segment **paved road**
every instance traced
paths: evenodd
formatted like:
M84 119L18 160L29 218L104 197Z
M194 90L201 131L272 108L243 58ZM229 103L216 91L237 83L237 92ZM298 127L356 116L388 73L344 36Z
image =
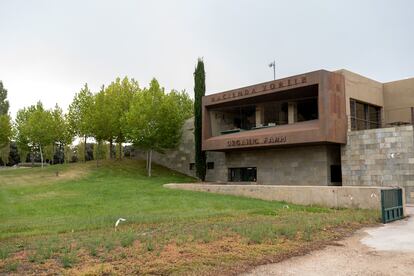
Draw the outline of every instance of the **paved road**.
M340 242L341 246L329 246L322 250L313 252L305 256L292 258L279 263L261 266L244 275L268 275L293 276L300 275L313 276L350 275L354 276L359 275L368 275L382 276L389 275L414 276L414 206L406 208L412 216L407 219L398 221L382 226L360 230L355 235Z

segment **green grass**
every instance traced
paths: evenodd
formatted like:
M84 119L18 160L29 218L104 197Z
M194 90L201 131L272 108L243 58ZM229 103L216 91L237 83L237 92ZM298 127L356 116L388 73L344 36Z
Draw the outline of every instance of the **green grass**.
M58 268L68 269L82 267L81 255L100 259L104 263L112 264L116 258L114 252L122 259L141 254L140 260L148 262L137 264L138 270L124 270L125 273L171 273L201 268L205 269L252 258L274 254L275 248L268 246L279 246L281 241L288 240L302 243L335 238L335 233L328 233L326 229L371 223L378 219L378 212L362 210L338 210L316 207L306 207L289 204L289 209L283 208L285 203L206 193L165 189L162 184L195 181L190 178L158 166L154 166L153 177L149 178L145 175L144 162L126 160L121 162L105 162L97 169L95 163L60 165L40 168L0 170L0 271L19 269L13 265L13 256L24 249L28 251L27 263L43 264L54 260L54 271ZM162 253L172 245L191 251L200 244L205 244L207 255L187 258L189 263L181 264L167 263L161 272L158 261L166 258ZM242 246L241 250L228 253L208 255L213 252L214 246L208 246L226 239L231 240L231 246ZM115 232L114 225L119 217L126 219ZM246 249L243 257L238 253ZM129 250L135 249L139 250L132 254Z

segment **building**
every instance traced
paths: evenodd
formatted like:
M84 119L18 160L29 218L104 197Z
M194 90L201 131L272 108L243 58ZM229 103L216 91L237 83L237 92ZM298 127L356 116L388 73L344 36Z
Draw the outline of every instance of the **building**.
M413 134L414 78L385 83L381 83L346 70L330 71L321 70L205 96L203 100L203 149L208 152L208 162L207 181L252 183L274 185L401 186L405 188L408 202L414 202L414 138ZM179 149L156 157L155 161L190 175L194 175L193 152L192 121L185 124L183 139Z

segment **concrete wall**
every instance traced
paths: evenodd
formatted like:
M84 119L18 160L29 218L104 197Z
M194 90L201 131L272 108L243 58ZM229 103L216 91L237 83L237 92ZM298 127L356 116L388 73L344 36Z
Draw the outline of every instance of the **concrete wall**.
M266 200L285 201L291 203L303 205L316 205L334 208L350 208L373 209L380 210L381 189L389 189L386 187L347 187L307 186L285 186L263 185L227 185L205 184L166 184L164 187L175 189L189 190L243 196Z
M384 83L384 109L385 123L388 124L395 122L404 122L411 123L411 107L414 107L414 77L409 79L401 80L392 82Z
M397 186L405 188L408 203L414 203L414 151L413 126L404 126L399 127L376 129L371 130L353 131L348 133L348 143L342 147L341 160L342 158L342 184L345 186L380 186L384 187Z
M383 88L383 84L381 83L363 76L349 71L344 69L336 71L335 72L343 75L345 79L345 86L346 108L346 114L349 120L350 113L350 98L355 99L359 101L368 103L382 107L384 106ZM348 120L348 127L350 128L351 125Z

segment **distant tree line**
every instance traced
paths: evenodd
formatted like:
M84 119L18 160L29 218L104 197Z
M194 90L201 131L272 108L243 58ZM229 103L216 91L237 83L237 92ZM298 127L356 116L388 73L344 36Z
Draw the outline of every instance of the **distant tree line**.
M42 166L46 163L53 164L66 162L96 160L98 165L100 159L122 159L125 154L125 143L131 143L138 148L147 151L147 165L148 175L151 176L151 160L153 151L161 152L176 147L180 141L182 127L185 120L193 116L193 101L186 92L173 90L168 93L160 85L156 79L152 80L148 87L140 88L137 81L126 77L122 79L118 78L107 86L102 86L100 90L95 93L90 90L87 84L76 94L66 113L57 105L52 109L46 109L40 101L36 104L19 110L13 123L9 115L9 104L7 100L7 91L0 81L0 165L13 165L19 162L40 162ZM73 145L75 140L77 145Z

